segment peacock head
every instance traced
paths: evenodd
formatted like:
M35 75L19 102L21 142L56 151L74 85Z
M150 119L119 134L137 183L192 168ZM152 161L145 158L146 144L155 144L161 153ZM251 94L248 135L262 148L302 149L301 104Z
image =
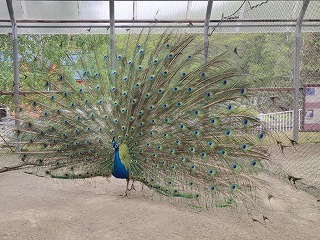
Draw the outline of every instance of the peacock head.
M113 148L118 149L119 148L119 144L115 141L115 137L114 136L112 140Z

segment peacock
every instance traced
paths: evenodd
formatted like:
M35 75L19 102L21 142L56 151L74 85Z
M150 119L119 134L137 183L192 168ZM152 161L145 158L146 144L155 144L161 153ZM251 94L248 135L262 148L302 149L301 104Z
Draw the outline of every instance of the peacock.
M99 42L84 43L78 58L72 57L68 51L42 75L43 81L41 88L34 89L38 94L24 96L18 119L21 123L20 127L14 129L18 137L21 150L14 152L21 157L21 163L15 167L2 168L2 172L24 168L28 168L34 175L66 179L84 179L99 176L125 179L127 183L124 196L134 189L133 182L139 182L161 195L196 202L201 206L218 208L236 206L241 202L254 201L256 190L260 184L256 177L268 159L267 150L260 144L266 136L266 132L261 131L259 120L254 109L247 104L249 80L242 73L240 60L235 52L223 52L204 61L203 49L196 34L179 34L167 31L162 34L154 35L150 31L137 34L128 34L119 41L114 56L108 49L108 44ZM80 80L75 81L75 72ZM51 90L46 93L42 90Z

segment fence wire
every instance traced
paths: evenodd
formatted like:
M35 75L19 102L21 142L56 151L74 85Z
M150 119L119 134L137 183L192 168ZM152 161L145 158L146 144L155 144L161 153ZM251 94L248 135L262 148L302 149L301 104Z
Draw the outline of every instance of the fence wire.
M212 32L210 39L210 53L214 55L225 50L231 50L238 54L242 61L244 74L251 80L251 97L247 100L247 104L255 107L262 124L261 128L270 132L271 138L265 143L270 153L270 164L265 168L269 172L284 179L295 187L309 192L320 197L320 64L318 60L320 56L320 37L319 28L311 27L306 24L302 27L301 42L299 98L299 136L298 143L293 141L293 116L295 46L295 27L278 25L277 30L265 26L255 27L255 33L249 33L252 29L248 28L246 33L240 33L233 31L227 34L223 33L223 28L217 26ZM269 13L278 1L271 4L267 1L262 5L255 8L244 7L241 16L241 10L229 16L244 19L257 19L265 13ZM303 3L296 4L292 3L279 11L273 11L277 14L284 13L273 17L280 18L291 13L293 19L297 19ZM311 2L306 12L305 19L319 19L319 2ZM228 17L222 20L219 26L228 25ZM276 138L278 144L273 143Z
M211 29L209 54L213 56L225 51L232 51L238 55L244 77L250 80L250 97L242 104L253 106L256 110L256 115L261 119L261 127L269 132L281 143L276 145L273 139L264 144L269 147L270 157L270 163L265 170L284 179L296 187L320 197L320 53L320 36L319 27L303 26L300 66L300 83L299 104L300 114L298 143L292 142L293 128L293 95L295 43L295 27L280 24L276 27L266 26L255 26L253 31L251 27L232 30L222 27L228 25L228 18L222 18L221 22ZM76 58L84 43L97 35L94 28L83 29L83 35L78 35L78 30L73 33L71 27L65 35L29 35L26 28L26 35L19 35L19 52L21 91L44 90L50 90L37 85L37 79L43 78L50 70L53 61L60 61L59 57L67 50L71 41L76 42L76 48L69 50L70 56ZM0 89L2 93L11 92L13 79L11 35L2 34L0 44ZM12 95L0 94L0 132L2 145L15 137L11 129L14 124L11 116L14 109ZM234 15L230 13L230 18L253 19L260 19L265 11L272 12L277 2L273 1L253 8L246 3L243 8ZM282 14L292 14L292 18L296 19L303 3L282 6ZM15 146L0 148L1 153L8 153L2 164L12 161L18 161L18 157L12 155L11 151ZM306 14L306 18L312 18L319 13L319 3L311 2ZM109 37L100 35L101 39L107 42ZM203 36L199 34L198 42L203 43ZM273 18L280 18L284 15L278 13ZM22 101L22 106L28 108L27 104ZM179 30L190 32L190 28ZM79 76L75 73L75 81ZM30 72L30 65L34 71Z

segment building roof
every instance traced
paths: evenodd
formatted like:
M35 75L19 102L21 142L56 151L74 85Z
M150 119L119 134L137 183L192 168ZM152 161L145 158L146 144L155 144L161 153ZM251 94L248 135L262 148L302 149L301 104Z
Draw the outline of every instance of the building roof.
M66 1L62 0L58 1L38 0L13 0L12 4L19 34L81 34L85 33L96 34L104 34L108 33L110 24L109 1ZM294 31L296 22L302 7L303 1L299 0L295 1L278 1L274 0L256 1L214 1L210 18L209 28L211 32L285 32ZM125 33L129 30L137 29L139 31L145 27L151 27L156 32L160 32L169 27L182 29L183 31L196 32L202 33L207 9L208 1L115 1L114 9L116 33ZM320 1L311 1L305 14L302 31L309 31L318 32L320 29ZM0 1L0 33L11 33L11 28L10 17L6 1Z

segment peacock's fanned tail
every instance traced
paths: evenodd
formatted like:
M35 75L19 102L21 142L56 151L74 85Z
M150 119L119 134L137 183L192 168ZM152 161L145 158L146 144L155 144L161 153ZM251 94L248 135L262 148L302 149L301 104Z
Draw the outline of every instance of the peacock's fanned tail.
M236 57L227 52L212 58L204 63L201 45L195 35L180 35L169 33L154 35L141 33L140 35L128 35L119 48L115 64L107 52L108 46L99 44L88 45L77 60L66 54L62 61L66 67L58 63L51 69L43 83L44 89L50 89L54 94L41 94L25 97L30 107L26 109L21 107L22 128L20 132L22 147L21 155L24 163L33 165L38 176L42 174L58 178L85 178L97 176L111 176L114 166L114 150L111 145L113 137L119 145L120 156L129 173L130 179L138 180L161 194L174 197L192 198L207 206L221 207L234 205L238 200L251 199L258 184L253 176L262 168L267 157L265 149L259 146L259 142L265 134L254 130L259 126L259 120L254 116L255 112L243 103L242 99L247 97L247 83L240 73ZM82 84L76 83L73 76L74 71L82 78Z

